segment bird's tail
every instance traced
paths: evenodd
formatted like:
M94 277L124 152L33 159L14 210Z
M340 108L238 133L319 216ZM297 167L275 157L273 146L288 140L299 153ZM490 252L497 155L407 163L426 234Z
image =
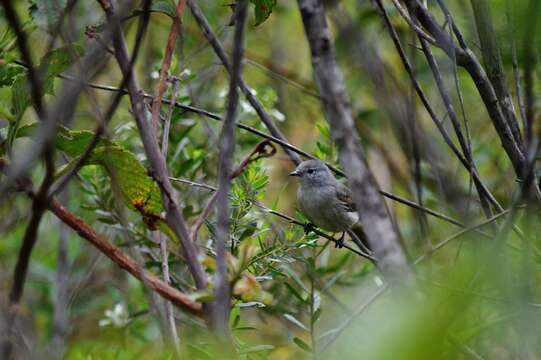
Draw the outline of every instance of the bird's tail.
M373 253L373 252L369 244L365 233L360 223L358 223L354 225L347 231L350 237L354 243L358 246L360 250L370 255Z

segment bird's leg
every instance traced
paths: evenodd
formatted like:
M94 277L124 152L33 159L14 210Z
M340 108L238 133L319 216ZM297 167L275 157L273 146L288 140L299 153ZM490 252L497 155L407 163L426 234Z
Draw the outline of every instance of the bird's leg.
M308 223L305 223L303 227L304 227L304 231L306 235L313 231L314 231L314 225L310 222L306 222Z
M342 232L342 234L339 239L336 239L335 244L335 248L342 248L344 246L344 242L345 232Z

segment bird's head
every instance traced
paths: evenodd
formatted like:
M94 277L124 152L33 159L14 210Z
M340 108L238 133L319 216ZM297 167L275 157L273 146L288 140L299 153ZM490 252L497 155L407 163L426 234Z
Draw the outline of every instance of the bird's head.
M302 186L307 185L317 186L328 185L333 185L337 182L330 170L325 163L319 160L308 160L300 163L294 171L288 175L298 177Z

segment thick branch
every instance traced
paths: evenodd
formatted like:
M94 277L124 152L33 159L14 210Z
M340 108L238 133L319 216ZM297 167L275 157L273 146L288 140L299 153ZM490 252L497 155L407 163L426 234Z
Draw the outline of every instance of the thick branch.
M496 38L495 30L493 25L489 3L485 0L471 0L471 3L481 47L483 62L487 70L487 74L493 86L501 108L517 143L522 143L522 139L518 125L514 107L507 86L501 58Z
M385 275L396 275L398 271L412 276L400 239L398 231L393 222L373 176L362 153L361 145L354 127L349 101L346 91L342 73L336 64L334 47L331 39L331 35L326 22L323 5L320 0L299 0L298 2L311 51L312 62L316 83L323 100L324 111L331 128L331 133L339 149L339 157L352 189L352 197L358 208L360 219L367 236L369 244L374 251L377 263Z

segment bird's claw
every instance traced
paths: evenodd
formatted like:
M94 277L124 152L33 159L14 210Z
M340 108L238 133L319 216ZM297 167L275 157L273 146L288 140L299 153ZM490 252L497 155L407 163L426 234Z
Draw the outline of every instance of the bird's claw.
M345 233L342 233L341 237L337 239L335 239L335 248L343 248L344 244L344 241Z
M314 225L312 223L308 222L304 224L304 230L305 234L308 234L314 230Z

